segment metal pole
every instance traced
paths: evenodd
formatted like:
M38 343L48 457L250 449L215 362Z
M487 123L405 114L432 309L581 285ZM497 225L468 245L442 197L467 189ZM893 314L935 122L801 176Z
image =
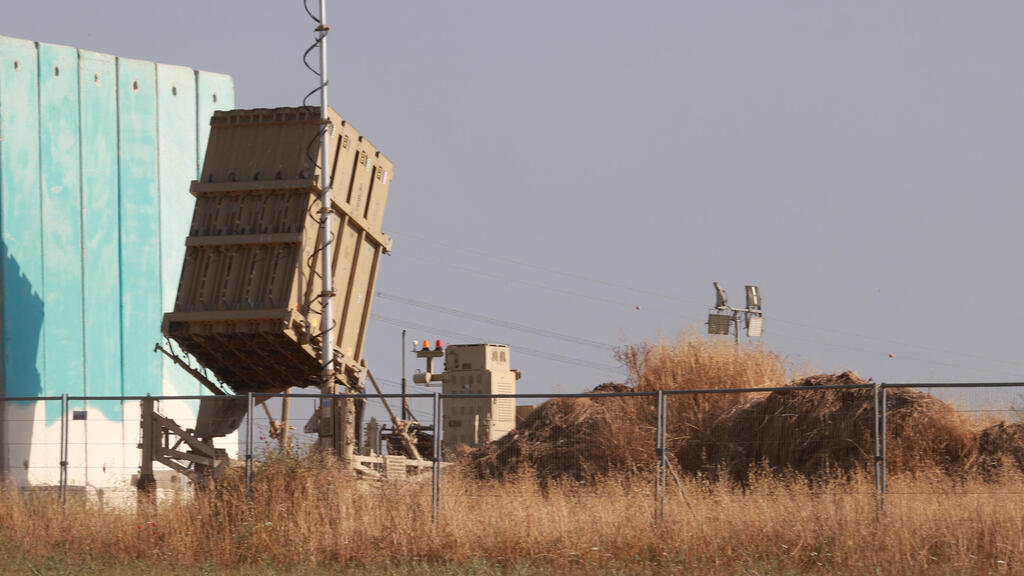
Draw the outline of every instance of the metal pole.
M68 430L69 428L68 415L69 402L67 393L61 395L61 415L60 438L60 464L59 493L62 509L66 504L66 498L68 478Z
M7 419L7 403L0 397L0 482L6 483L8 479L8 475L10 471L8 463L9 459L5 432ZM2 387L0 384L0 396L3 392Z
M876 498L880 499L881 489L881 450L880 427L880 412L879 408L880 392L880 388L877 383L873 388L873 409L872 413L873 419L874 463L874 470Z
M408 420L407 398L406 397L407 392L406 371L406 330L402 329L402 334L401 351L402 349L401 364L402 375L401 380L402 405L401 408L402 420Z
M887 390L883 384L881 388L881 427L880 425L881 440L881 505L884 511L886 501L887 483L887 447L886 443L887 429Z
M656 453L657 461L655 495L656 501L656 509L655 513L656 521L660 524L664 519L664 515L666 484L666 470L667 466L665 444L666 437L665 414L665 398L663 390L658 390L656 398L657 421L656 428Z
M441 482L442 432L443 428L442 423L441 409L442 407L441 396L439 392L435 392L433 402L433 425L434 429L433 448L432 487L432 520L435 528L440 527L440 500L441 496L440 489Z
M320 89L321 151L320 168L321 208L320 231L321 269L322 284L321 289L321 351L322 379L321 392L325 394L334 394L334 356L333 296L334 290L332 253L330 249L332 218L332 202L330 184L329 142L331 129L328 111L327 35L330 28L326 25L326 0L320 0L320 22L316 29L317 39L320 49ZM336 399L331 399L330 404L331 410L322 411L321 417L333 418L338 416L333 408Z
M245 479L247 496L250 500L253 495L253 482L254 472L253 468L254 464L253 458L254 416L254 401L253 392L247 393L247 411L246 415L247 421L246 440L245 447L246 451L245 456Z

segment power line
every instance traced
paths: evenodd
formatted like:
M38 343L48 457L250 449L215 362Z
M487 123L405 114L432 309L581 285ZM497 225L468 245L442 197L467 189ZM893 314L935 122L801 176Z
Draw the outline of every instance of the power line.
M614 346L545 330L494 318L470 313L413 299L380 292L376 292L378 297L426 309L457 317L465 318L484 323L497 325L512 329L606 350L614 350ZM778 332L773 330L770 336L810 343L822 346L848 350L875 356L886 352L847 345L831 343L813 339ZM912 360L924 363L977 371L1003 376L1022 377L1023 374L985 368L977 368L954 363L934 360L901 354L900 359Z
M691 304L700 304L693 300L677 297L622 284L589 277L584 275L561 271L517 260L410 234L399 234L421 241L430 243L502 262L525 267L553 274L668 300ZM952 355L1001 364L1017 368L1024 367L1021 363L977 354L934 347L877 336L861 334L855 332L811 325L779 317L773 314L771 320L780 323L867 340L887 343L941 354ZM526 281L421 257L403 254L401 255L434 264L507 282L512 282L536 288L624 307L632 307L634 305L617 300L586 294L579 292ZM925 363L987 372L995 374L1016 375L1012 373L901 355L901 357ZM650 309L651 311L697 322L692 316L673 311ZM866 350L842 344L827 344L817 340L806 340L831 347L856 351L867 352ZM773 331L771 334L793 339L801 339L796 337L783 335Z
M636 309L636 304L613 299L583 293L575 291L527 281L454 264L434 259L406 254L396 254L397 256L417 260L435 265L486 277L504 282L513 283L570 296L632 309ZM677 311L644 308L649 311L664 315L679 317L693 321L697 320L693 316L681 314Z
M456 250L503 262L512 264L570 278L589 282L610 287L626 290L632 292L674 301L699 305L701 302L678 297L614 282L594 278L578 274L550 268L502 256L494 255L462 246L453 245L428 238L406 233L401 233L397 236L406 236L415 240L427 242L447 248Z
M457 317L466 318L483 323L498 325L503 327L606 350L614 350L614 346L576 337L486 316L469 313L459 310L387 293L377 292L376 296L389 300ZM811 343L822 346L848 350L876 356L885 352L847 345L831 343L813 339L778 332L773 330L770 336ZM1023 374L985 368L977 368L954 363L934 360L901 354L900 359L912 360L924 363L956 368L979 371L1002 376L1021 377Z
M518 353L562 363L574 365L606 373L620 371L619 367L588 361L582 359L511 344L509 345ZM382 315L372 312L371 317L382 322L400 327L415 329L438 333L460 339L471 341L485 342L487 339L454 331Z
M873 336L861 334L855 332L823 327L819 327L772 316L772 320L782 323L800 327L864 339L887 343L902 346L909 347L931 352L943 354L951 354L991 362L1000 363L1009 366L1021 368L1022 364L1016 362L984 356L968 352L959 352L896 340L880 336ZM943 364L940 362L932 362L934 363ZM1008 374L1003 371L1002 374Z
M539 328L464 311L414 299L378 291L375 296L388 300L433 311L452 316L469 319L477 322L504 327L509 329L533 334L549 338L608 351L613 351L615 347L609 344Z
M1009 376L1015 378L1023 378L1024 374L976 367L941 361L900 354L899 359L911 360L923 363L963 369L1003 376ZM834 344L813 339L790 335L772 331L771 336L806 342L822 346L837 348L868 354L875 356L886 354L884 352L846 345Z

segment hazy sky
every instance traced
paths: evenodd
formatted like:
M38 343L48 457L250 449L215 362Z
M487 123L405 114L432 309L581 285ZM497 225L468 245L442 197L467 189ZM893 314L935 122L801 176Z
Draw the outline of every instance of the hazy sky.
M853 369L877 381L1024 381L1024 360L1019 355L1024 309L1015 299L1024 279L1020 262L1024 136L1024 4L1017 2L505 2L329 2L331 104L396 163L384 228L394 239L394 251L382 264L368 344L370 366L384 380L399 380L400 324L409 327L409 338L465 343L469 336L513 345L513 364L524 371L520 391L577 391L623 377L608 347L703 329L716 279L742 304L744 284L759 284L764 298L766 345L798 364L826 371ZM300 61L315 27L298 2L239 0L155 2L53 0L36 3L6 1L0 13L0 34L229 73L235 80L238 107L296 106L316 82Z

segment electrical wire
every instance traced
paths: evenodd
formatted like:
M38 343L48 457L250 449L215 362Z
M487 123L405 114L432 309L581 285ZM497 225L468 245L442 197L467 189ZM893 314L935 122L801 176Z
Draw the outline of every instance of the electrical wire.
M312 19L319 24L322 23L319 17L318 17L311 12L308 5L308 0L303 0L303 6L305 10L310 17Z
M508 283L512 283L566 295L574 297L631 309L636 309L636 304L575 291L527 281L521 279L505 276L429 258L400 253L396 254L399 258L408 258L451 269L486 277ZM697 322L698 318L671 310L644 308L650 311L663 315L678 317Z
M619 373L623 369L619 367L585 360L579 358L552 353L521 346L509 344L512 349L519 353L566 364L574 365L606 373ZM412 328L440 334L469 341L486 342L486 338L453 331L437 327L383 315L376 313L371 313L371 317L376 320L399 327Z
M696 304L693 300L685 299L580 275L552 269L468 248L461 247L409 234L404 235L408 237L507 263L522 266L557 275L674 301ZM953 355L1001 364L1014 368L1024 367L1021 363L965 352L959 352L886 338L801 323L772 315L772 321L872 341L888 343L946 355ZM409 254L400 255L433 264L490 278L595 301L626 307L633 307L631 303L560 288L491 273L469 267L452 264ZM983 372L1004 376L1021 377L1021 373L1002 371L900 354L900 358L928 364ZM772 330L770 336L813 343L819 345L861 352L873 355L885 354L885 352L794 336ZM690 314L684 314L677 311L644 308L650 311L695 322L703 320ZM393 234L400 237L404 234Z
M328 85L324 78L323 61L320 62L320 69L314 68L309 62L309 56L315 50L321 47L329 32L329 28L323 24L323 19L313 14L308 5L308 0L303 0L303 7L312 20L317 23L315 42L303 52L302 62L319 80L318 86L306 94L303 99L303 107L311 110L308 100L314 94L321 92L321 107L323 104L323 94ZM333 295L333 286L328 290L324 290L319 294L320 306L319 311L310 305L308 311L321 317L321 327L326 326L318 333L310 336L315 340L322 340L324 335L336 328L336 324L333 318L323 318L327 298ZM314 169L314 175L318 168L323 175L329 168L320 165L319 160L313 152L314 145L323 139L330 126L329 121L320 124L315 136L307 144L305 152L307 157ZM323 271L318 272L315 263L316 257L329 248L335 241L335 234L329 231L326 239L318 244L307 259L307 269L312 271L311 277L323 279ZM331 206L323 206L322 198L314 194L314 202L311 202L307 214L313 220L322 225L325 219L330 219ZM317 220L313 216L313 211L319 203L321 219ZM327 174L329 189L333 187L333 174ZM322 343L321 347L332 346L334 343Z
M455 317L463 318L490 325L500 326L509 329L594 348L607 351L613 351L616 347L605 343L534 327L518 323L464 311L393 294L377 291L377 297L407 305L437 312Z
M923 363L987 373L1000 376L1009 376L1016 379L1020 378L1024 378L1024 373L1017 373L1000 370L995 370L987 368L982 368L960 364L929 359L901 354L900 359L912 360ZM876 357L886 353L882 351L867 349L848 345L825 342L819 340L786 334L773 330L771 333L772 337L778 337L786 339L811 343L816 345L864 353Z
M628 285L604 280L542 266L461 246L450 244L408 233L394 233L393 236L405 236L421 242L425 242L494 260L583 281L677 302L702 305L702 303L694 300L643 289ZM772 315L771 320L804 328L818 330L848 336L926 350L930 352L962 356L990 362L995 362L1020 367L1022 363L965 352L932 347L878 336L807 324Z
M702 303L695 300L686 299L619 283L594 278L574 273L542 266L502 256L494 255L473 249L446 243L408 233L394 234L394 236L405 236L416 240L430 243L447 248L456 250L503 262L569 278L629 291L635 293L685 303L702 305Z

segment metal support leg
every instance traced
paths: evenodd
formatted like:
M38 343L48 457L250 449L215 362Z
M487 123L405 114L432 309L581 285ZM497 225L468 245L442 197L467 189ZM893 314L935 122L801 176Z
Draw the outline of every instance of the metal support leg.
M435 392L433 402L433 424L434 428L433 449L432 486L432 520L435 528L439 527L441 518L440 511L440 501L442 446L443 427L442 420L442 403L440 393Z
M136 485L140 504L154 504L156 500L156 482L153 469L155 453L154 449L160 440L160 433L154 417L154 401L149 395L141 402L141 442L140 446L141 450L140 472Z

